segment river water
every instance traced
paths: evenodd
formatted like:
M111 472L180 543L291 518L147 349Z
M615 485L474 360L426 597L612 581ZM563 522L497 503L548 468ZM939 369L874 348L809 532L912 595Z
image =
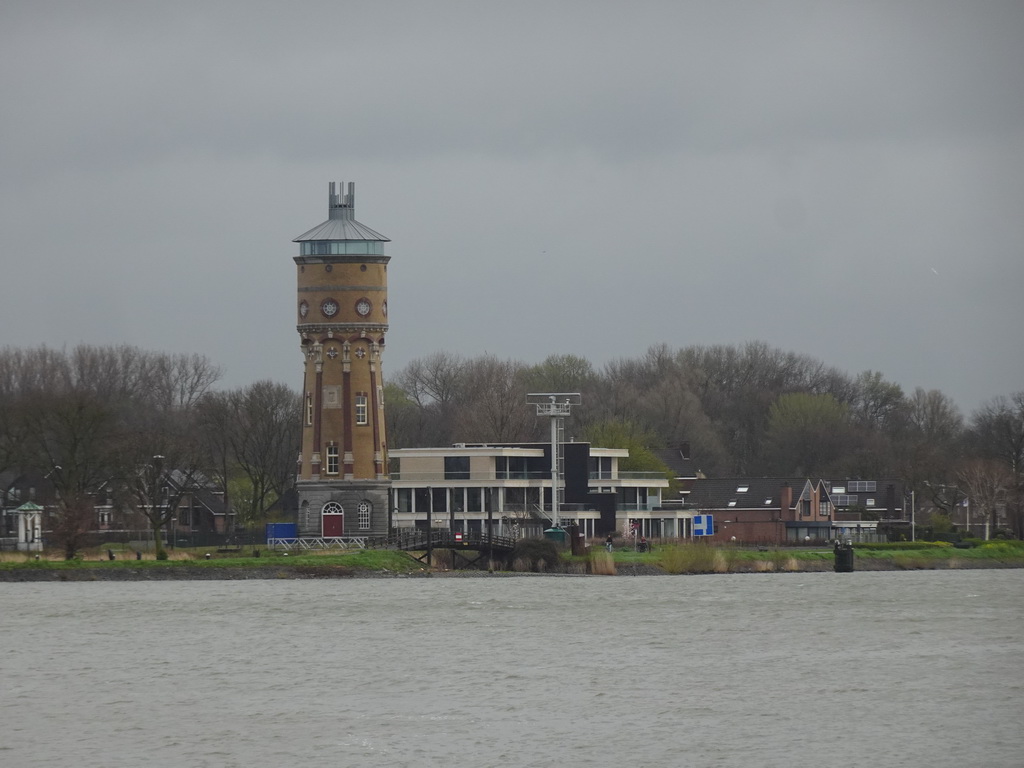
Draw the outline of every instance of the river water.
M0 767L103 766L315 767L320 766L859 766L1024 766L1024 570L719 575L672 577L559 577L0 584Z

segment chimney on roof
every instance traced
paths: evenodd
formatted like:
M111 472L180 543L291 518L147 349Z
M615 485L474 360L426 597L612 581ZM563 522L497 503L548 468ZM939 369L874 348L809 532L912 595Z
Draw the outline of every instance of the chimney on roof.
M779 504L780 510L783 514L789 511L792 506L793 500L793 490L788 482L784 482L780 488L779 497Z
M333 219L342 218L353 218L355 201L354 182L349 182L347 195L344 191L345 182L329 182L329 218Z

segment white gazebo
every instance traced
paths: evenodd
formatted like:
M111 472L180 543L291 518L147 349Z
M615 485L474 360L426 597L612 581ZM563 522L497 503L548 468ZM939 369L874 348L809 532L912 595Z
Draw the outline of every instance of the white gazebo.
M12 511L18 515L17 551L42 551L42 518L43 508L29 501Z

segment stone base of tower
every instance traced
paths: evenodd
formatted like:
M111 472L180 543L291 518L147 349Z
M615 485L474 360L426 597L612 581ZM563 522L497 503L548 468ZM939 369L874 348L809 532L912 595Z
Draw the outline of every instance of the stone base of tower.
M298 532L300 537L346 537L363 536L382 537L390 534L390 481L360 480L305 481L299 480L296 485L298 496Z

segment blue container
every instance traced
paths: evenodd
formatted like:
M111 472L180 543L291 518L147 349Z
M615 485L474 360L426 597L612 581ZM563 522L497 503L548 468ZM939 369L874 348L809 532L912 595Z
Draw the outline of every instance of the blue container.
M268 523L266 526L266 539L293 539L297 538L297 523Z

